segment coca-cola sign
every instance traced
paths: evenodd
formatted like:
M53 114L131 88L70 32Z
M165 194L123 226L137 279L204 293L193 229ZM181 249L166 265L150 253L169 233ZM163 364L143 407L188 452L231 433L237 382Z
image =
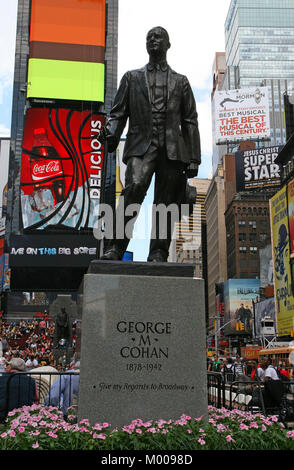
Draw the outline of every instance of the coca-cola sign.
M33 230L60 228L76 231L92 229L98 217L98 210L104 182L104 149L98 138L104 123L104 117L90 110L78 111L72 109L58 108L29 108L25 118L25 126L22 145L21 183L21 194L22 228Z
M60 164L60 163L61 162L52 160L50 161L45 163L41 163L39 162L34 164L32 170L32 179L35 181L45 180L45 179L54 177L62 174L62 170Z

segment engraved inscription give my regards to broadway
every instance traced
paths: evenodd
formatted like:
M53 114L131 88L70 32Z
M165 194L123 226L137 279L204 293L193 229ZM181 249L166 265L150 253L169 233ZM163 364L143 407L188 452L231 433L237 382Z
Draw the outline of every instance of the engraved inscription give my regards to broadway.
M132 342L131 346L126 344L120 350L120 356L125 359L168 359L169 355L169 347L161 344L160 343L163 337L167 335L171 335L171 331L172 327L170 322L143 322L119 321L116 326L118 332L123 335L126 335Z

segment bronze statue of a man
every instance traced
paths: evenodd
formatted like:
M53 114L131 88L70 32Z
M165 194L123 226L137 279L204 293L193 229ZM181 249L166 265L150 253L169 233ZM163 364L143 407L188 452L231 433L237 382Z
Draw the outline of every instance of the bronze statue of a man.
M128 119L129 125L124 150L123 160L126 164L125 187L121 194L119 203L126 207L132 204L142 204L155 172L154 206L161 204L167 207L171 204L181 205L185 203L187 179L197 175L201 159L200 142L196 106L192 90L186 77L175 72L168 65L166 59L167 52L170 47L169 36L163 27L155 27L148 32L146 40L147 51L149 55L149 63L141 69L129 71L123 76L101 140L107 138L108 152L113 152L117 146ZM150 247L147 261L163 262L167 260L173 227L169 227L165 237L156 236L150 240ZM109 241L102 259L109 260L121 260L131 237L118 238L114 233L113 239ZM124 215L124 228L131 218Z
M69 322L68 315L65 308L63 307L62 307L56 318L56 334L57 342L58 342L62 339L68 339L69 337Z

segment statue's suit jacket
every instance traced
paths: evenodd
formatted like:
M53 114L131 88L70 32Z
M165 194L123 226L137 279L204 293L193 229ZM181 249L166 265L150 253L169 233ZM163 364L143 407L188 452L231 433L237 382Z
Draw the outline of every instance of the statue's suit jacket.
M116 138L118 144L122 133L129 117L129 126L124 149L123 161L126 163L129 158L134 156L143 157L151 143L153 126L152 121L152 111L147 78L147 65L141 69L128 72L122 77L106 127ZM168 66L166 124L166 143L167 157L171 160L180 161L187 164L191 162L200 164L201 160L200 140L196 107L195 101L191 87L186 77L175 72Z

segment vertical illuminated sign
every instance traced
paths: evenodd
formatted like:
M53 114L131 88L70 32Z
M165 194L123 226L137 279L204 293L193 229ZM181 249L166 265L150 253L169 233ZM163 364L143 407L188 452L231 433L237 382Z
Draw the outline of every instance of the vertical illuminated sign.
M68 227L77 230L88 228L92 228L96 219L101 196L103 164L103 147L97 138L104 124L104 117L89 111L78 111L66 109L31 108L27 114L23 140L21 174L21 205L23 228L38 229L43 229L49 226L57 228Z

